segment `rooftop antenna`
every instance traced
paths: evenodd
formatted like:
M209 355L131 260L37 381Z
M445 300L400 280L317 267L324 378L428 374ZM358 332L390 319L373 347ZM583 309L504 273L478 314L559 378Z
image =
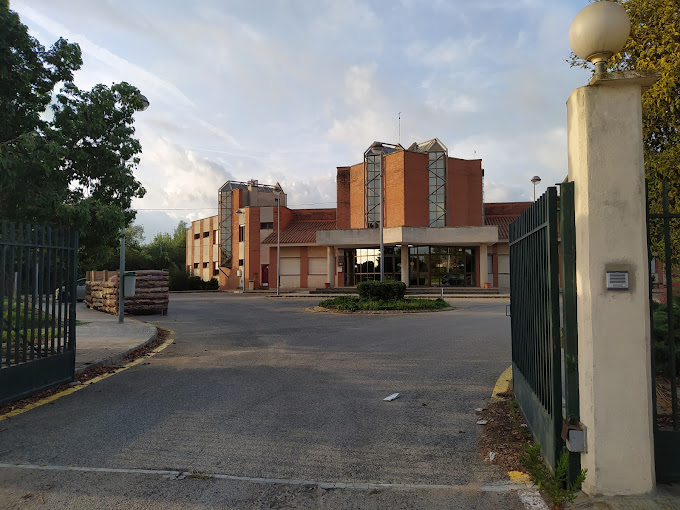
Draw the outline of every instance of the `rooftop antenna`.
M400 120L401 112L399 112L398 115L398 142L400 145Z

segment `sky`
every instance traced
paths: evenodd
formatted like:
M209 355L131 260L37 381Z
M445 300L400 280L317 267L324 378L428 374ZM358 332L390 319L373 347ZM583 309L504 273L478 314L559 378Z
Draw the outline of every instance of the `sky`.
M291 208L333 208L336 204L336 167L359 163L373 140L408 145L437 137L448 147L450 157L481 160L485 170L484 191L486 202L532 200L532 176L538 175L537 196L567 175L566 101L572 90L587 83L590 72L569 66L568 30L572 20L589 0L403 0L381 1L337 0L10 0L10 8L18 13L31 34L49 48L60 36L81 46L84 64L74 78L80 88L126 81L138 87L151 103L148 109L135 115L136 135L144 148L135 174L147 191L144 198L132 201L148 242L159 232L171 232L181 220L190 221L217 214L217 189L228 180L281 183Z

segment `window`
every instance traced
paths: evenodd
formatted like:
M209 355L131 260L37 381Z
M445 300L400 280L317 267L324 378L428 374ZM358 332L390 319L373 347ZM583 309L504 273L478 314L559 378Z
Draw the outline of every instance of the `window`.
M213 237L214 243L217 243L217 230L213 230Z
M198 263L194 263L193 266L195 269L198 268Z
M244 259L239 259L238 264L239 266L243 266L244 264Z
M203 238L205 238L209 237L209 231L207 231L203 233Z
M199 239L200 237L200 233L196 233L195 235L194 233L194 239Z
M214 264L213 275L215 276L219 275L220 272L217 261L216 263L215 261Z
M239 242L243 242L245 239L245 227L244 225L240 225L239 228Z
M208 268L208 262L204 262L203 264L203 268Z
M382 153L376 154L366 154L365 159L365 220L367 228L379 228L380 212L381 203L380 190L381 169L382 161Z
M273 229L273 222L261 222L260 225L260 229L262 230L269 229Z
M219 199L220 214L219 218L220 238L220 265L228 268L232 268L232 189L231 184L225 186L220 190Z
M348 285L355 285L363 281L380 280L380 254L379 249L369 248L360 248L362 249L345 250L344 257L346 264L345 283ZM385 271L384 269L385 280L392 280L399 281L401 278L401 249L399 246L393 247L387 246L384 248L385 262Z
M429 192L428 198L429 202L429 227L444 227L446 218L446 173L447 151L439 151L428 152Z

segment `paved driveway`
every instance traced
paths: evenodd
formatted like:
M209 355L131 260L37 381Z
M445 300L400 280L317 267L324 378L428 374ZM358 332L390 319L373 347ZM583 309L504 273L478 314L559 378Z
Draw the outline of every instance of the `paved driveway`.
M304 311L319 300L219 294L173 294L168 315L150 320L175 331L175 344L143 364L68 396L0 424L0 463L33 467L0 467L0 503L41 506L40 497L55 507L123 506L129 508L521 508L516 495L493 485L503 480L503 473L494 471L478 459L476 448L478 433L474 409L487 402L497 376L510 364L509 323L502 300L457 301L455 311L393 315L339 315ZM402 396L393 402L383 402L384 397L398 391ZM179 471L195 473L186 479L176 479Z

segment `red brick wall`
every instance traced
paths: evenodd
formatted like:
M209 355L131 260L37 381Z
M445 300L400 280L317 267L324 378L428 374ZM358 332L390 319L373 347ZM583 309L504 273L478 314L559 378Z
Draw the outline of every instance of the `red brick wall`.
M404 226L425 227L429 226L429 209L428 202L429 188L428 155L423 153L405 152L404 157L405 176L404 183Z
M245 235L245 258L246 280L246 285L248 285L248 280L254 280L255 288L259 288L261 284L260 275L260 207L247 207L245 211L246 230Z
M350 167L350 228L364 228L364 165L363 162Z
M384 158L384 222L385 227L405 226L404 192L405 188L404 183L405 152L402 151L388 155Z
M269 248L269 288L272 289L278 287L277 258L277 249L275 246Z
M482 226L482 173L481 160L464 160L456 158L449 158L448 195L449 199L448 208L449 215L448 226Z
M337 167L337 228L342 229L349 229L351 224L350 211L351 204L350 201L350 167Z
M292 221L336 221L336 209L292 209Z
M308 284L309 263L308 256L308 249L305 245L300 248L300 288L307 288Z

